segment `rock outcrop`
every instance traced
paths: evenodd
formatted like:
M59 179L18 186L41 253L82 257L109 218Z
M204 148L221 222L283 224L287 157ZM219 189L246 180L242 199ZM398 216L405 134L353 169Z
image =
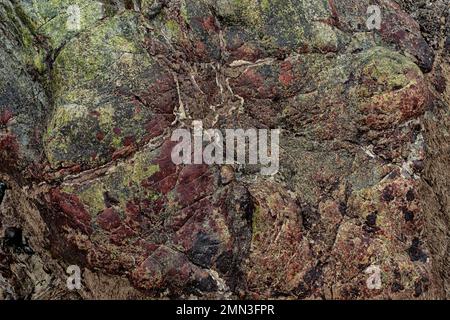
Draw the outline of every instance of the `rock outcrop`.
M0 0L0 180L5 186L0 204L0 231L14 226L23 232L23 245L6 241L0 251L0 298L61 299L125 298L340 299L448 299L450 290L450 210L449 135L450 23L448 2L375 0L160 0L124 1L56 0ZM171 158L171 133L178 128L192 128L192 120L202 120L205 128L280 129L280 171L271 178L260 174L259 165L175 165ZM77 264L83 271L83 289L71 292L66 286L66 267ZM381 10L381 29L367 30L367 8L375 3ZM375 288L367 285L373 270L380 273L381 286Z

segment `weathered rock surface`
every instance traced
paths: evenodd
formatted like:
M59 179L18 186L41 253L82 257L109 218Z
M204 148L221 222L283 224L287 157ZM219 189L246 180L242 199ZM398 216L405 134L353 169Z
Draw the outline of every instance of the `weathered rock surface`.
M32 298L163 298L396 299L448 299L450 290L450 172L450 108L449 6L447 1L337 0L174 0L170 1L0 0L0 179L8 188L0 205L0 231L12 226L21 228L33 253L26 253L22 246L4 245L0 250L0 299ZM175 165L171 159L171 134L176 128L190 127L193 119L203 120L204 128L280 128L280 172L272 177L263 176L255 166ZM78 265L83 271L83 289L69 292L65 272L68 265ZM382 12L381 30L366 30L367 7L376 3ZM381 288L369 289L367 282L374 268L381 272ZM75 9L79 8L80 24L75 30L69 27Z

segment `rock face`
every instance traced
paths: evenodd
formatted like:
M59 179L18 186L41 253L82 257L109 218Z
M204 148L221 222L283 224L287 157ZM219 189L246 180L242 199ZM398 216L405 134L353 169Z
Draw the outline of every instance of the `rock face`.
M169 298L298 299L446 299L450 290L450 184L449 51L450 23L448 2L375 0L163 0L121 1L53 0L0 0L0 179L4 196L0 195L0 231L14 226L23 233L22 242L4 241L0 253L0 298L62 299L125 298ZM280 129L280 171L271 177L261 175L257 165L175 165L170 157L175 143L169 138L175 129L192 127L192 120L202 120L205 128ZM76 265L82 269L82 290L70 291L66 286L66 267ZM367 30L368 6L375 4L381 11L380 29ZM373 288L371 281L379 275L380 285Z

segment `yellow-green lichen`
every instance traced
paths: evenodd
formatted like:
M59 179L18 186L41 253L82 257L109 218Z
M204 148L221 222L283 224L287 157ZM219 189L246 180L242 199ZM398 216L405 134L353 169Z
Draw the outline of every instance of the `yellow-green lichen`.
M373 61L365 67L363 72L369 77L375 80L380 84L388 86L388 89L401 88L407 85L410 82L404 72L404 66L403 66L393 59L387 58L383 58L381 59L377 59L377 61Z
M57 129L86 116L87 110L85 106L74 104L68 104L57 107L49 125L47 133L50 134Z
M109 131L113 128L114 124L114 117L115 111L112 105L105 105L96 110L99 112L99 123L100 127L104 132L108 132Z
M113 37L110 41L111 44L115 49L116 50L128 53L136 53L140 52L135 43L126 38L122 35L118 35Z
M105 206L104 201L104 196L105 190L103 184L100 182L94 182L81 190L77 192L77 194L82 203L87 207L92 214L97 214L103 210Z
M28 17L28 25L32 26L36 33L44 35L48 40L50 44L53 48L57 48L80 32L100 21L103 16L102 4L98 1L82 0L49 0L45 1L39 0L32 0L28 2L21 1L18 6L24 15ZM70 8L77 8L79 13L79 29L71 30L68 26L68 21L71 13Z
M172 38L177 38L180 36L181 32L180 27L176 21L174 20L169 19L166 23L166 28L169 34L169 37Z
M45 55L43 51L40 51L35 54L33 58L33 65L35 68L39 73L43 73L46 70L47 66L45 62Z
M256 206L252 217L252 241L255 241L257 236L265 230L265 226L263 217L261 215L261 210L262 210L260 206Z
M135 162L131 169L131 172L130 172L126 175L124 183L127 185L131 182L136 185L140 185L141 182L150 177L159 171L159 165L155 164L156 165L149 165L144 163L136 162ZM137 159L135 160L139 161L142 159Z

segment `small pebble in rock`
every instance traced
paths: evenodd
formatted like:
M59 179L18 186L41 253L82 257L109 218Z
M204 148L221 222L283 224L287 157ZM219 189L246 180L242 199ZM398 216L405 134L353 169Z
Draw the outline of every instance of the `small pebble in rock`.
M226 165L221 167L220 175L221 179L221 183L224 185L226 185L233 181L235 179L235 175L233 167L229 166L230 165Z

